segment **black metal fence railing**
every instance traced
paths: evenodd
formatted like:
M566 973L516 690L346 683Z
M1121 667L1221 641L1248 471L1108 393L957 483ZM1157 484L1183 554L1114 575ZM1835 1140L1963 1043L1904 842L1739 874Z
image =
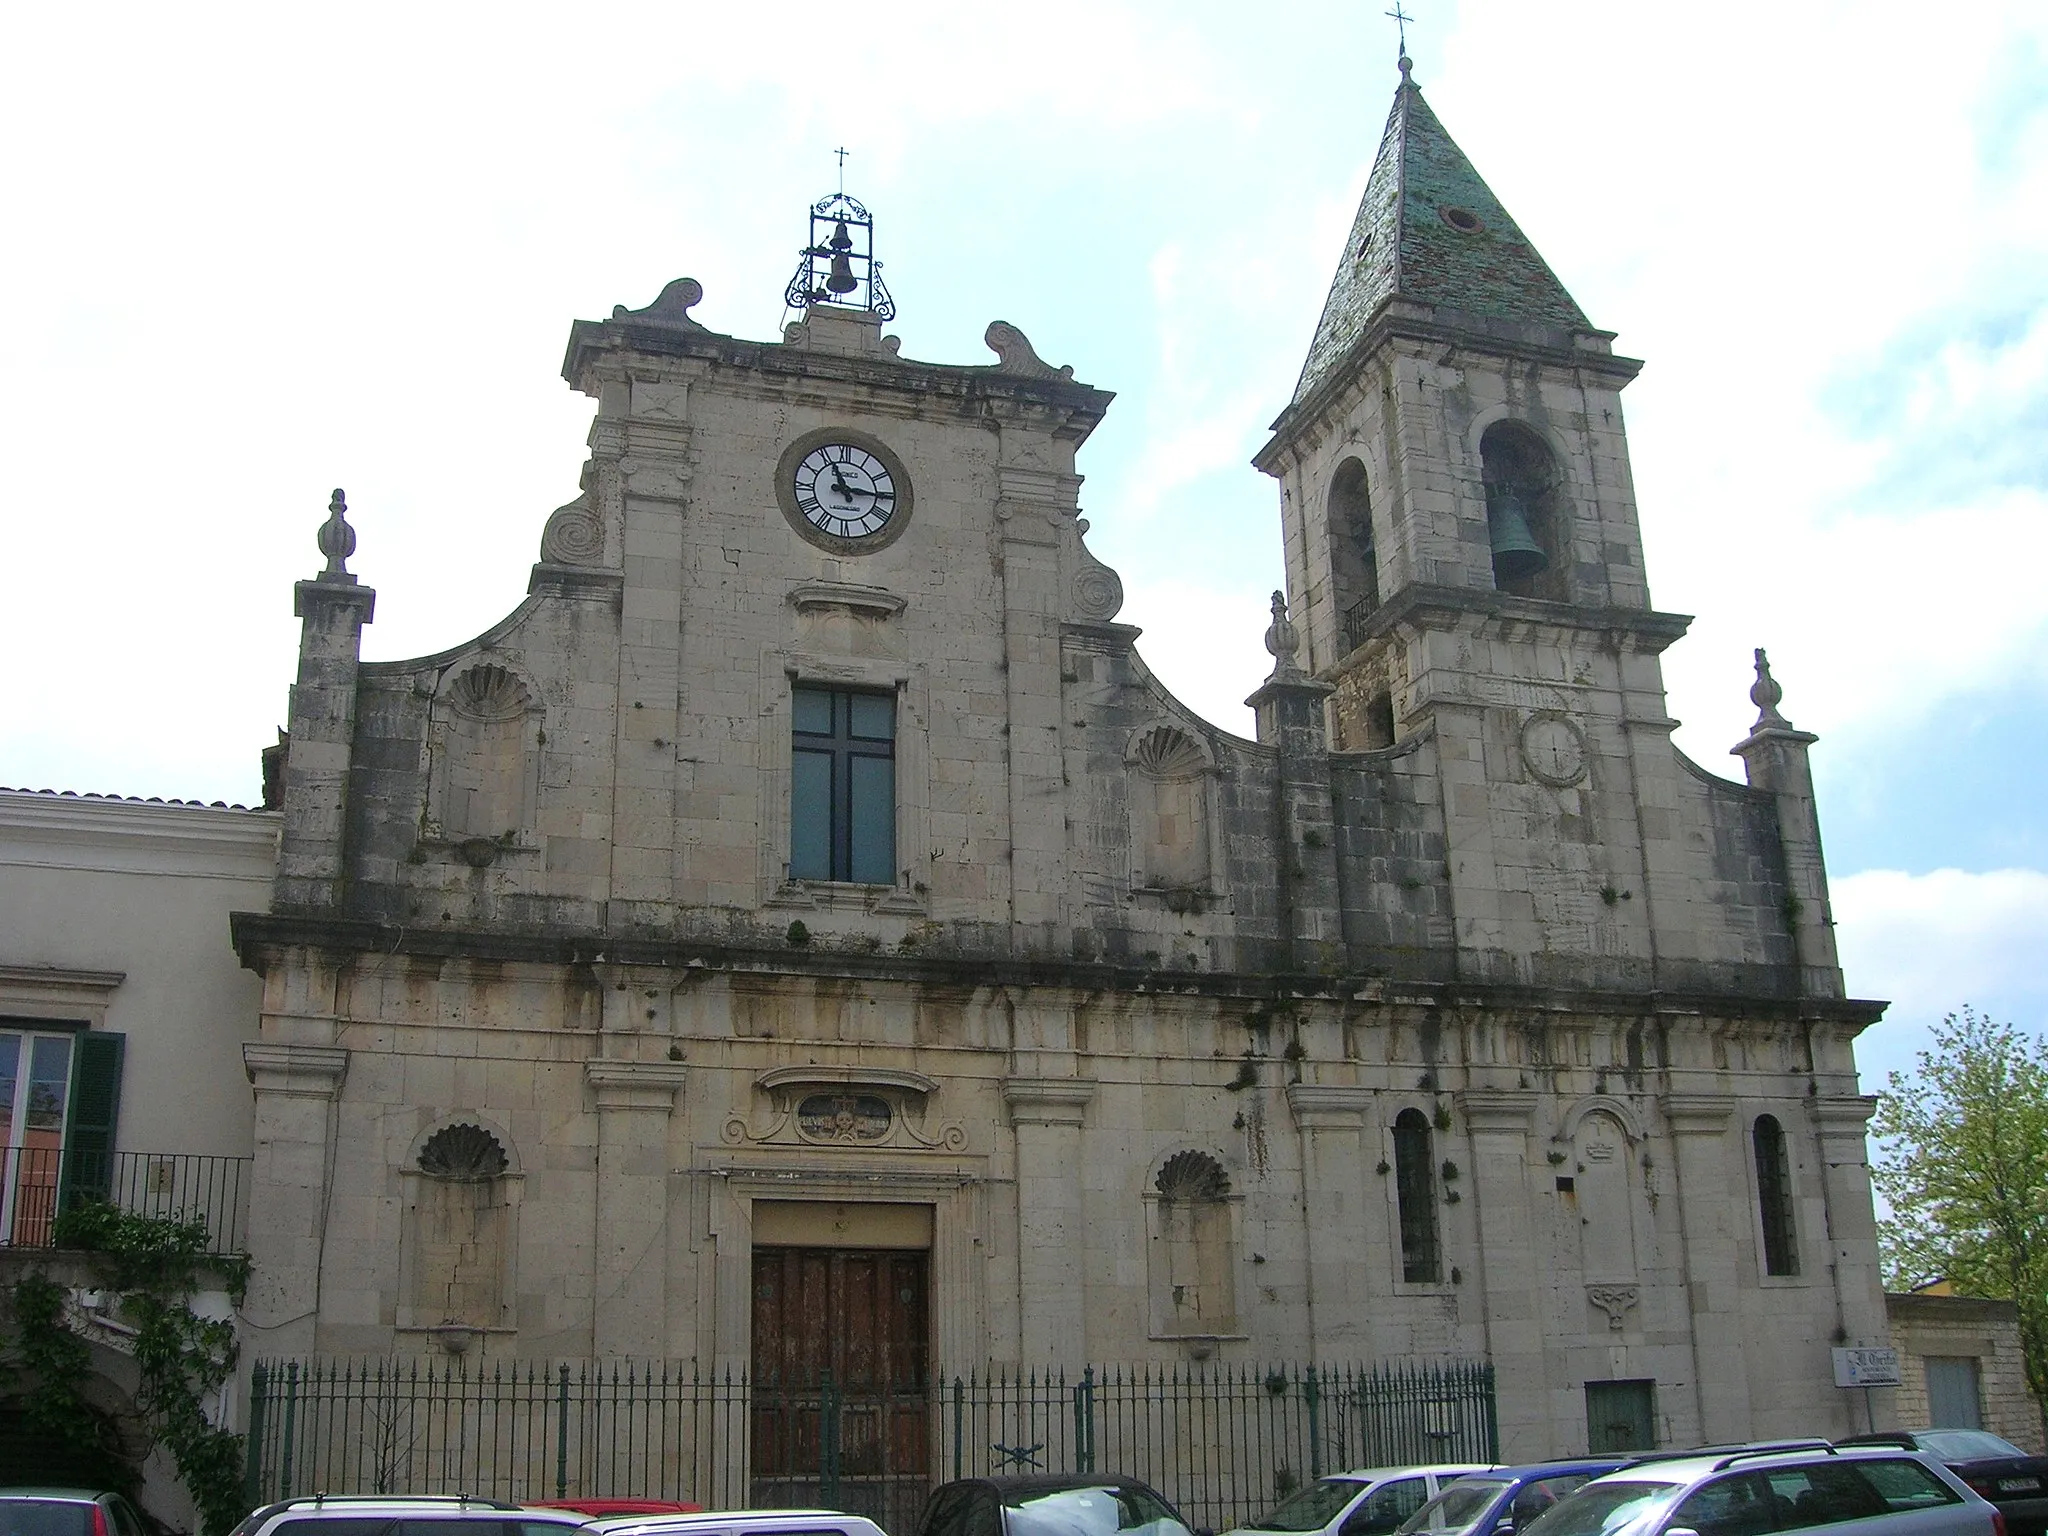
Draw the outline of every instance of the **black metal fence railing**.
M1007 1471L1118 1472L1143 1478L1175 1501L1192 1524L1222 1530L1256 1517L1310 1478L1357 1466L1498 1459L1493 1367L1482 1361L1400 1362L1378 1366L1183 1367L1140 1364L1062 1373L963 1372L881 1392L842 1389L829 1376L803 1383L750 1383L743 1373L707 1374L677 1363L528 1361L482 1364L425 1356L414 1360L267 1360L254 1366L249 1415L248 1495L252 1504L310 1492L464 1492L510 1498L635 1497L691 1499L710 1508L829 1506L869 1515L897 1534L913 1529L932 1485L949 1478Z
M53 1248L55 1217L73 1201L96 1197L135 1214L204 1221L212 1237L211 1252L217 1256L245 1251L251 1157L88 1149L32 1145L0 1148L0 1246L39 1249Z

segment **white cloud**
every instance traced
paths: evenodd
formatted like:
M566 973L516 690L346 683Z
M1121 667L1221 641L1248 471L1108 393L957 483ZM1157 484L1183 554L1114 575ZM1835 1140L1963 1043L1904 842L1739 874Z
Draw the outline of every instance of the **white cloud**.
M1942 868L1919 876L1892 870L1872 870L1833 879L1831 893L1843 966L1851 995L1891 1000L1885 1019L1864 1033L1857 1048L1866 1092L1880 1088L1888 1071L1911 1070L1914 1054L1927 1046L1927 1027L1966 1005L2037 1034L2048 1030L2048 871L2008 869L1976 873Z

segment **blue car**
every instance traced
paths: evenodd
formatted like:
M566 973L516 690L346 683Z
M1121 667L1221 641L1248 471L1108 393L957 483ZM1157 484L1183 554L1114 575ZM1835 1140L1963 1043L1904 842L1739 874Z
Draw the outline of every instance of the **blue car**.
M1452 1483L1399 1526L1395 1536L1504 1536L1523 1528L1586 1481L1629 1465L1631 1457L1609 1457L1556 1461L1473 1473Z

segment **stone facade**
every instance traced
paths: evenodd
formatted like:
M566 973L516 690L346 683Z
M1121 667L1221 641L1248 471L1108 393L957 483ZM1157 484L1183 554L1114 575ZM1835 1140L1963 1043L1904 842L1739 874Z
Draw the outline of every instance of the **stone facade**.
M1087 551L1075 456L1111 403L998 322L984 367L905 360L873 308L817 304L775 344L718 335L690 319L696 284L572 330L564 377L597 402L581 495L547 519L527 598L483 636L414 662L357 662L374 597L345 567L354 541L338 509L321 535L329 568L297 589L306 637L291 709L283 855L270 908L236 918L236 944L264 986L255 1082L259 1265L247 1312L270 1353L410 1353L459 1333L487 1357L654 1356L743 1369L755 1358L754 1255L797 1240L927 1252L933 1360L1077 1367L1086 1362L1486 1356L1498 1369L1502 1453L1520 1459L1587 1447L1587 1383L1650 1383L1660 1444L1852 1427L1828 1349L1885 1338L1852 1038L1880 1009L1843 995L1805 757L1761 659L1744 785L1710 776L1673 748L1658 658L1688 621L1650 608L1618 396L1637 366L1544 295L1541 259L1516 246L1427 275L1399 199L1450 186L1483 239L1521 238L1404 80L1362 217L1394 276L1362 296L1347 251L1312 370L1257 462L1280 486L1289 593L1276 596L1253 741L1200 720L1158 685L1119 622L1120 581ZM893 880L852 882L793 874L800 693L880 699L893 714ZM820 443L871 453L898 481L889 530L866 541L809 525L793 476ZM1547 480L1516 489L1545 567L1527 582L1497 581L1496 464L1544 463ZM481 1158L455 1200L429 1163Z

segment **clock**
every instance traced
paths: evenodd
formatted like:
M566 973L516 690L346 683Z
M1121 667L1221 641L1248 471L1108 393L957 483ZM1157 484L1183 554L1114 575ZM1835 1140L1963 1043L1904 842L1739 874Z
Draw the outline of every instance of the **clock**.
M800 535L837 553L866 553L886 545L901 531L910 511L910 485L903 464L887 446L870 435L843 428L828 428L802 436L786 448L777 467L777 493L785 515Z
M1520 734L1522 760L1532 776L1547 785L1562 788L1577 784L1587 775L1587 753L1585 740L1579 729L1567 716L1555 711L1539 711L1525 721Z

